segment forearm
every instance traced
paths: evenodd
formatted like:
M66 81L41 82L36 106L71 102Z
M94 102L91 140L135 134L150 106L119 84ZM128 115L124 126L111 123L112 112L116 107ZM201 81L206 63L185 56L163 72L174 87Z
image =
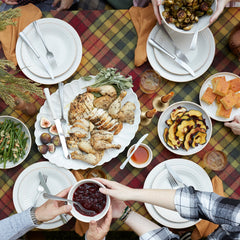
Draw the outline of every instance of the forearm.
M125 222L138 236L140 236L150 231L161 228L156 224L147 219L141 215L133 211L129 214L129 215Z
M27 232L34 228L35 228L35 226L32 220L30 213L30 209L27 209L27 210L21 213L11 216L0 221L0 239L3 240L13 240L17 239L22 236Z
M175 207L174 201L175 195L176 190L168 189L134 189L134 190L130 192L127 196L128 199L126 200L131 200L143 202L148 203L154 205L160 206L171 210L176 210Z

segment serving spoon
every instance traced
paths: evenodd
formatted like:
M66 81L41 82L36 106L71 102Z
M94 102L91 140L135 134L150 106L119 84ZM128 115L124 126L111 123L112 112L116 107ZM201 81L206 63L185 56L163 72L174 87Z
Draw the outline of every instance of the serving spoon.
M81 203L65 198L59 197L58 196L46 193L43 193L43 197L46 199L50 199L60 201L68 202L74 204L76 204L82 211L92 214L90 213L95 213L94 211L90 210L87 209L82 206Z

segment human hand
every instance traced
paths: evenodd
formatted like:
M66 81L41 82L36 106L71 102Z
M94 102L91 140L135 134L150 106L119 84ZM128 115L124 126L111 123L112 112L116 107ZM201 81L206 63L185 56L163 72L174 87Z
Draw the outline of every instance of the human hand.
M224 126L231 128L232 132L237 135L240 135L240 114L239 116L235 116L233 121L231 122L226 122L225 121Z
M154 13L156 17L159 24L161 24L161 18L160 14L159 7L161 4L161 0L151 0L152 2Z
M225 6L229 1L230 3L230 0L218 0L217 3L217 8L215 12L213 14L210 19L210 24L212 24L219 16L222 12Z
M14 0L6 0L3 2L9 5L14 5L18 4L18 2Z
M112 218L112 207L110 206L109 210L106 216L98 221L97 222L92 220L89 224L89 228L86 234L86 239L89 240L102 240L107 234L110 228L110 226Z
M71 213L70 212L72 208L73 207L69 205L65 205L64 202L62 202L54 200L49 200L36 209L35 214L36 217L38 221L45 222L53 219L57 216L61 214ZM59 193L58 192L57 196L62 197L66 197L71 187L65 189Z
M109 195L114 198L125 201L128 200L132 200L131 197L132 193L134 193L135 189L131 188L121 184L114 181L110 181L102 178L96 178L96 180L100 182L106 186L108 188L100 188L99 191L104 194Z
M73 4L73 0L54 0L52 6L55 7L56 7L59 2L61 2L60 5L56 10L58 11L65 10L69 9L72 5Z

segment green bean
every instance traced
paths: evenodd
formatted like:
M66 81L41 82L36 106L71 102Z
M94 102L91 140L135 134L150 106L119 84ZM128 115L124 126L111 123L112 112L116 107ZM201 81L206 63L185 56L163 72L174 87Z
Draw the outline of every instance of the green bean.
M0 163L3 163L5 169L7 162L11 162L15 163L21 158L25 155L25 150L27 143L28 138L25 133L22 129L22 125L20 123L16 123L9 119L5 120L5 121L0 123L0 139L2 139L2 142L0 142Z

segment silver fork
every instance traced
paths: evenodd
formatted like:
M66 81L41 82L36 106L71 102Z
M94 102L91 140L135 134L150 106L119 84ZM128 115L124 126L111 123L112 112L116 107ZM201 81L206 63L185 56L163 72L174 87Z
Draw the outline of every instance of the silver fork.
M63 88L63 84L61 81L59 84L58 82L59 94L60 100L61 112L61 116L60 120L62 123L66 123L67 122L65 118L64 117L64 106L63 108L64 104L64 99Z
M49 50L46 44L43 36L40 29L38 24L36 20L35 22L34 20L33 25L41 40L47 52L46 55L48 60L50 64L50 65L54 66L58 65L56 63L55 57L54 59L54 54Z
M170 184L172 188L173 189L177 188L179 186L177 182L170 172L168 172L168 177L167 177Z
M172 38L163 25L162 24L162 28L164 32L168 38L171 42L174 48L175 55L179 58L186 63L189 63L189 61L185 54L175 45L173 40Z
M39 183L37 190L37 195L35 197L34 201L33 206L36 207L37 202L40 195L40 194L44 192L44 189L40 182ZM46 182L47 182L47 178L49 177L43 174L44 180Z

